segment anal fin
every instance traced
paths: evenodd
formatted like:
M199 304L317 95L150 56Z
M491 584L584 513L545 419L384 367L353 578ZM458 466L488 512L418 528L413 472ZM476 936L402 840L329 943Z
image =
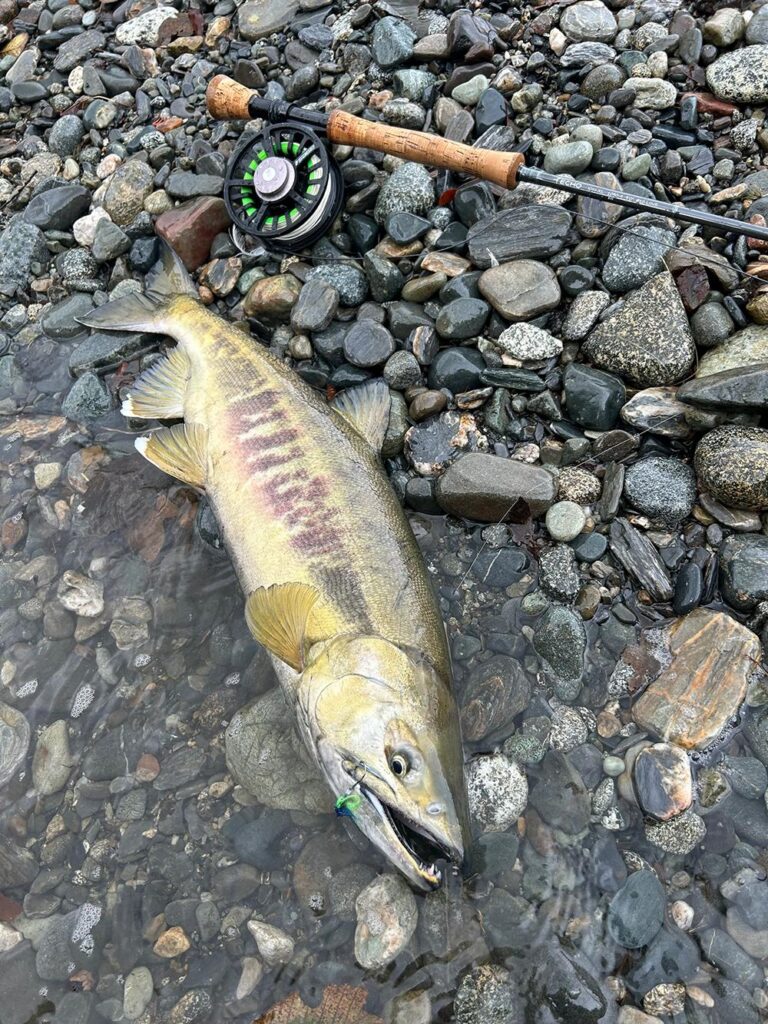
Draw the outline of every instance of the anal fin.
M248 597L245 611L247 624L254 638L276 656L298 671L302 670L307 636L307 624L309 616L319 597L318 592L310 585L299 583L285 583L255 590Z
M135 443L137 450L154 465L163 471L190 485L200 488L205 487L205 476L207 431L205 427L195 424L178 424L169 428L165 427L147 436L138 438Z
M389 421L390 409L390 393L387 384L382 380L376 380L344 391L332 400L331 406L356 432L368 442L377 455L380 454Z
M132 387L128 396L123 402L121 410L125 416L143 419L165 419L182 418L184 414L184 400L191 372L189 360L185 353L178 346L169 350L165 356L143 373Z

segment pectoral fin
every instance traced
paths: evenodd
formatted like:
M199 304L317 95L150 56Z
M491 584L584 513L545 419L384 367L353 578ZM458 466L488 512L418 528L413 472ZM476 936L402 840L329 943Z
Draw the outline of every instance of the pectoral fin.
M135 445L138 451L158 468L184 482L199 488L205 487L206 446L207 432L204 426L193 424L179 424L169 428L162 428L148 436L136 439Z
M332 408L359 434L367 441L376 453L380 454L389 421L390 409L390 395L388 386L383 380L377 380L347 390L338 395L331 403Z
M306 642L308 618L319 597L318 592L311 586L300 583L287 583L257 589L248 596L245 612L247 624L254 638L276 656L298 671L302 669Z
M191 371L189 359L179 347L171 348L165 356L142 374L131 389L129 395L123 402L121 412L127 416L143 419L165 419L182 418L184 414L184 400Z

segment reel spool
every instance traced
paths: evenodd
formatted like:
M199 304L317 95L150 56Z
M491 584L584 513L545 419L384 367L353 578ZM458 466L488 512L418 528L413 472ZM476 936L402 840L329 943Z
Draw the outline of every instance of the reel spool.
M242 143L232 155L225 178L224 199L235 228L259 240L269 249L294 253L312 244L328 231L340 211L343 201L343 184L340 170L317 134L306 126L288 122L266 125L261 134Z

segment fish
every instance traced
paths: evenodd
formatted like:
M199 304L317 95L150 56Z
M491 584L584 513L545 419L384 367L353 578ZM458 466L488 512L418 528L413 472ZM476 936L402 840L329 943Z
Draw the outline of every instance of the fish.
M464 863L470 838L460 723L453 689L449 647L437 600L412 530L386 476L379 454L389 420L390 394L382 379L343 391L330 403L263 345L204 305L177 253L163 241L159 260L146 276L144 291L113 299L76 319L89 328L160 333L176 343L134 383L121 408L126 417L175 421L136 439L136 449L157 468L206 493L245 596L245 616L251 633L269 652L288 706L295 711L297 729L335 797L338 812L350 816L362 832L417 889L433 890Z

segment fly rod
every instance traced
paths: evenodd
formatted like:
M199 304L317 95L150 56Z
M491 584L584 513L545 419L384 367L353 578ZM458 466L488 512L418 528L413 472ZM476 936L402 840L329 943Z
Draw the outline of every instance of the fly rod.
M414 162L469 175L512 190L521 181L550 187L590 198L768 242L768 228L665 201L633 195L526 166L522 153L488 150L446 140L438 136L366 120L338 109L326 114L283 101L269 100L222 74L212 78L207 90L208 111L219 120L263 118L266 126L260 136L245 141L234 151L226 173L224 199L235 226L265 243L290 252L311 244L325 233L339 213L343 200L342 176L324 141L375 150Z

